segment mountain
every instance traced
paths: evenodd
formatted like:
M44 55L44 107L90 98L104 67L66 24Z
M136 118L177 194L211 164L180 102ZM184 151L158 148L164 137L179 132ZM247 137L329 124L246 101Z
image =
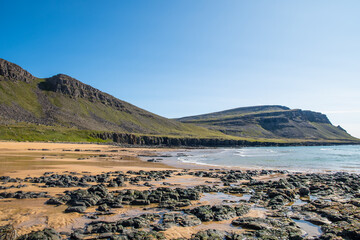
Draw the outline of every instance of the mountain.
M258 106L238 108L224 111L194 116L184 117L176 120L185 123L192 123L213 130L217 130L229 135L240 137L274 139L292 139L315 140L358 141L353 137L340 127L333 126L325 114L297 109L291 109L285 106L273 105L267 105L265 106Z
M114 97L64 74L60 74L47 78L42 79L35 77L31 74L17 65L0 58L0 124L4 125L25 126L39 126L43 127L52 126L58 127L64 129L71 129L101 131L106 131L153 135L189 136L200 137L220 137L225 134L189 124L184 124L177 121L168 119L149 112Z
M275 145L324 144L337 144L358 142L341 128L333 127L325 115L309 111L294 110L281 106L263 106L240 108L215 113L177 119L168 119L144 110L124 101L118 99L78 80L64 74L60 74L47 78L38 78L14 63L0 59L0 140L35 141L100 142L113 142L143 145L192 146Z

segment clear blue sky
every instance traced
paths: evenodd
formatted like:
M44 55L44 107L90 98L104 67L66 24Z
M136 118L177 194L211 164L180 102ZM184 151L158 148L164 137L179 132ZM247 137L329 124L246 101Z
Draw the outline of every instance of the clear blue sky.
M16 63L39 77L48 77L58 73L65 73L117 97L165 117L178 117L222 110L244 106L268 104L280 104L295 108L308 109L327 113L331 121L342 126L355 136L360 137L360 1L303 0L293 1L187 0L150 0L98 1L86 0L32 1L0 0L0 34L0 57Z

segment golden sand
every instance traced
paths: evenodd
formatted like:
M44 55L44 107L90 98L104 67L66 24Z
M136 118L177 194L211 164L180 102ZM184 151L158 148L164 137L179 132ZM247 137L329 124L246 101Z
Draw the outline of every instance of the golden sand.
M61 174L72 172L91 174L98 174L111 171L145 170L159 170L170 169L172 168L160 163L150 163L139 159L136 155L148 155L155 154L162 151L169 151L169 149L125 148L109 145L87 144L47 143L19 142L0 142L0 176L6 176L24 178L28 176L34 177L38 177L42 175L46 172L55 172ZM56 207L43 204L48 199L0 199L0 225L13 224L18 230L20 234L42 229L46 226L54 228L57 230L66 229L70 226L81 225L81 215L77 213L64 213L66 206L60 206ZM15 192L20 190L26 192L48 192L49 195L54 196L62 193L66 190L74 190L79 188L41 188L42 184L25 183L29 186L20 189L14 188L0 191ZM115 189L137 189L142 190L148 188L142 187L130 186ZM17 183L8 183L1 186L17 185ZM117 211L118 214L126 211L126 208Z
M37 177L41 176L46 172L52 172L60 174L68 174L75 171L80 176L84 174L94 175L112 171L127 171L176 169L165 164L142 161L138 155L153 156L159 155L163 152L171 151L171 149L145 148L126 148L110 145L86 144L48 143L18 142L0 142L0 176L9 176L14 178ZM41 198L39 199L0 199L0 226L10 224L17 228L20 234L28 233L35 230L40 230L46 227L51 227L58 231L70 231L74 228L81 228L93 220L89 219L78 213L63 213L67 206L55 206L43 204L47 199ZM243 231L230 225L231 220L220 222L212 222L193 227L173 227L164 232L166 238L189 238L193 234L201 230L212 229L231 231ZM155 187L164 186L164 182L171 187L189 187L203 184L212 185L218 184L218 179L199 177L189 175L173 176L161 181L149 181ZM9 189L0 191L11 192L21 191L28 192L45 192L52 197L67 190L71 191L79 188L62 188L58 187L42 188L44 184L26 183L27 187ZM103 216L96 220L109 221L115 221L121 218L125 214L129 216L147 212L156 212L150 209L155 205L144 211L141 207L129 206L119 209L112 209L113 215ZM130 189L145 190L149 187L129 185L123 187L109 188L110 191L115 190ZM193 206L209 204L219 204L218 199L214 200L210 197L205 201L193 201ZM245 216L264 217L265 211L253 209ZM269 180L275 176L265 176L258 179ZM0 186L18 185L20 183L7 183ZM86 212L94 212L96 207L88 208Z

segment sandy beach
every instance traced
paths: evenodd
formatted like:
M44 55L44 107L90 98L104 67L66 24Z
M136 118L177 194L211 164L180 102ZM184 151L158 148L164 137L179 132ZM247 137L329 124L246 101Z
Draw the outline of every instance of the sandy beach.
M113 239L117 236L125 236L129 239L206 239L210 236L229 239L262 238L272 235L279 239L317 239L323 236L335 237L323 239L356 239L359 235L359 176L355 174L340 173L336 174L323 174L289 173L285 171L263 170L245 170L217 169L207 166L184 169L180 167L172 167L162 163L165 152L181 150L155 148L123 148L111 145L51 143L0 142L0 223L2 234L15 230L17 235L32 236L48 235L53 239Z

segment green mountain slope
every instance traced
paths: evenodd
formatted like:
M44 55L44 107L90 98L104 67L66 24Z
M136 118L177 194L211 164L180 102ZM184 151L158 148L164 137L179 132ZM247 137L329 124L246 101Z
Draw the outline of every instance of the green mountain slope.
M340 127L333 126L327 117L323 114L311 111L306 111L298 109L291 109L287 107L274 105L268 106L260 106L239 108L218 112L207 114L181 118L177 120L184 123L190 123L205 127L212 130L217 130L229 135L241 137L275 139L299 139L320 141L318 140L358 141L353 137Z
M147 145L197 146L272 145L301 144L358 143L358 140L352 137L341 128L333 127L325 115L308 111L294 110L281 106L262 106L234 109L221 112L190 117L174 120L162 117L127 103L64 74L60 74L44 79L37 78L17 65L0 58L0 140L37 141L100 142L112 142Z
M153 135L189 136L196 137L221 137L225 135L217 131L213 131L190 124L185 124L156 115L109 95L66 75L61 74L45 79L40 79L33 76L29 73L18 66L0 58L0 124L5 125L13 125L30 126L30 129L36 126L41 126L44 130L48 126L55 126L61 129L70 129L101 131L107 131ZM23 125L27 123L31 125Z

